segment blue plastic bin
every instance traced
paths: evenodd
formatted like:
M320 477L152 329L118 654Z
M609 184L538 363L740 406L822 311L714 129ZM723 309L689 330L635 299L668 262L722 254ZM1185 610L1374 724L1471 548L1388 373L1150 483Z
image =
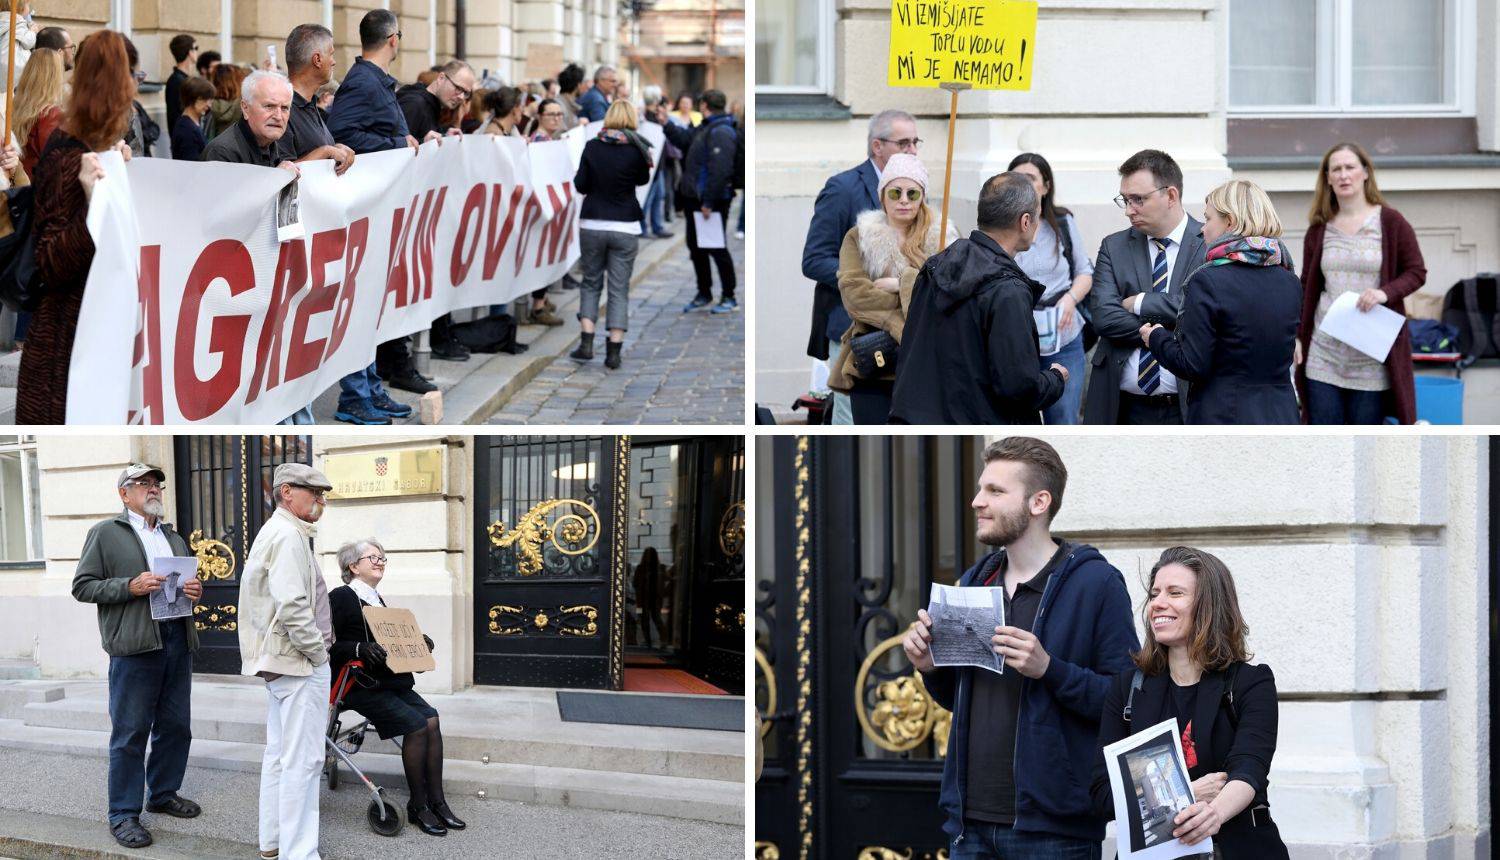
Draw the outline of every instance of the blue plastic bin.
M1437 425L1461 425L1463 421L1464 384L1461 379L1434 376L1418 375L1415 379L1416 409L1418 420Z

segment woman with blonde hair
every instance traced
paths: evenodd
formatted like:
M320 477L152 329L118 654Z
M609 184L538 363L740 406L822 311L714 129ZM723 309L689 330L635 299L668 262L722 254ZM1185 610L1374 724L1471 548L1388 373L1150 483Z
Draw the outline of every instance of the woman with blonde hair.
M928 174L922 162L914 155L899 152L890 158L881 174L878 194L881 208L862 213L845 236L839 254L838 286L844 306L853 321L842 337L838 360L829 373L830 388L849 394L853 424L888 424L899 348L913 285L922 265L948 242L940 242L940 220L926 201ZM958 238L956 227L950 223L948 241Z
M34 168L49 137L62 123L63 115L62 104L67 92L63 58L61 52L45 48L34 51L24 71L19 71L12 106L12 132L22 151L21 165L29 174Z
M1299 419L1291 372L1302 287L1295 275L1290 255L1280 239L1283 227L1267 195L1257 185L1245 180L1231 180L1208 193L1202 235L1208 246L1204 265L1186 279L1184 305L1175 332L1150 323L1139 328L1142 340L1161 365L1191 385L1186 394L1189 424L1295 424Z
M1404 315L1403 299L1423 286L1427 272L1414 229L1400 213L1386 203L1376 183L1373 164L1365 151L1356 143L1338 143L1324 155L1318 176L1304 246L1302 269L1303 298L1297 360L1308 421L1313 424L1379 424L1389 415L1404 425L1416 422L1416 410L1410 336L1404 325L1383 363L1317 330L1333 301L1346 292L1357 295L1357 309L1367 312L1379 303Z

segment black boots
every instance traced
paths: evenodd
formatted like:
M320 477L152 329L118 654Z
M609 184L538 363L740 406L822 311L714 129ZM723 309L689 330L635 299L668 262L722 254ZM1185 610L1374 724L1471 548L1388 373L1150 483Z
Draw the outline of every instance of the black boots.
M584 333L580 335L580 341L579 345L568 357L580 361L589 361L593 359L594 355L594 350L593 346L594 338L594 333Z
M407 810L409 823L425 834L436 836L445 836L448 831L441 818L426 806L416 806L408 801Z
M622 342L610 341L606 341L606 356L603 364L608 368L613 369L618 369L621 365L621 356Z

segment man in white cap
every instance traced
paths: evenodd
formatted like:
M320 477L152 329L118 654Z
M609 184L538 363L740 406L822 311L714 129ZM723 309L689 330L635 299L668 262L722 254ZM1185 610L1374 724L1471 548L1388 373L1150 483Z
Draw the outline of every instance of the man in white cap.
M330 687L329 650L334 638L326 585L310 545L331 484L321 472L303 463L282 463L274 472L272 489L276 510L254 539L240 584L239 633L243 675L256 675L267 681L268 709L259 806L259 843L262 857L289 860L317 860L318 854L319 784L324 757L324 734Z
M71 588L76 600L97 604L102 644L109 656L109 710L111 729L108 793L110 830L120 845L135 849L152 845L152 835L140 824L144 785L150 789L146 810L190 819L201 813L199 805L176 794L183 781L191 741L190 714L192 655L198 648L198 637L189 617L153 620L149 600L167 578L151 572L153 558L192 555L184 539L162 520L165 473L155 466L133 462L117 478L117 490L125 510L118 516L95 524L87 534ZM195 603L202 595L202 583L194 576L182 584L182 592Z

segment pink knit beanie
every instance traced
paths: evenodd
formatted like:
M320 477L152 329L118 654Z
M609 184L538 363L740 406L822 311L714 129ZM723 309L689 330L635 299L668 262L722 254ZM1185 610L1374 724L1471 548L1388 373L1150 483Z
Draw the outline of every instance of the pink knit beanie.
M881 174L878 194L883 197L887 186L894 180L903 178L913 181L922 189L924 197L927 195L928 173L920 159L913 155L905 153L896 153L889 158Z

